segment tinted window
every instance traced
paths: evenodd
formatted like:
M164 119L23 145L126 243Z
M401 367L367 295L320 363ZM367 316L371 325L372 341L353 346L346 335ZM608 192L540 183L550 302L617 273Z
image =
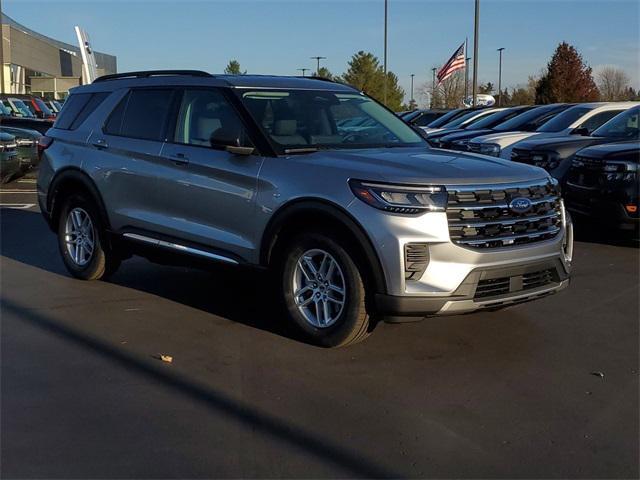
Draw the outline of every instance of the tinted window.
M438 128L444 125L448 122L466 113L466 109L456 109L458 110L453 110L447 113L441 117L437 119L427 126L430 128Z
M86 106L92 95L90 94L72 94L65 103L55 122L54 127L62 129L69 129L71 125L82 109Z
M542 125L552 117L563 110L564 106L555 106L551 107L537 107L512 119L500 124L495 127L495 131L531 131L536 129Z
M439 114L435 113L423 113L419 118L409 123L411 123L417 126L424 127L425 127L432 122L438 118Z
M592 107L575 106L566 110L561 114L557 115L554 119L548 122L537 131L541 132L559 132L567 128L587 113L593 109Z
M592 132L599 127L623 111L624 109L618 110L611 110L599 113L594 115L579 125L579 128L586 128L590 132Z
M141 139L154 140L163 140L163 133L168 114L172 96L172 90L166 89L151 89L147 90L132 90L119 104L111 115L105 127L105 133Z
M510 109L499 111L495 113L489 115L474 123L469 130L489 129L501 123L505 122L514 117L521 114L526 110L519 108L517 109Z
M633 108L620 114L593 132L593 137L602 137L626 139L640 139L640 127L639 122L640 108Z
M71 124L69 129L73 130L79 127L90 114L109 96L109 92L99 92L101 93L92 94L88 102L84 106L77 116Z
M178 143L211 147L211 138L214 134L225 138L229 138L237 135L241 142L241 146L252 146L242 122L233 108L218 90L185 90L181 103L174 137L174 141Z

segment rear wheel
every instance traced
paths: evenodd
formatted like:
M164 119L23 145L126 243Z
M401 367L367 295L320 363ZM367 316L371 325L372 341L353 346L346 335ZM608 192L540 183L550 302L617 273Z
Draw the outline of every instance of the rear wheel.
M115 272L120 264L119 258L111 251L105 247L105 233L101 221L94 203L82 194L75 194L68 197L63 206L59 217L58 232L58 242L61 255L66 268L75 277L86 280L97 280Z
M312 343L328 347L343 346L359 342L370 334L370 318L365 307L365 288L361 272L354 259L341 243L321 233L306 233L293 238L287 245L282 253L282 278L281 288L285 306L290 318Z

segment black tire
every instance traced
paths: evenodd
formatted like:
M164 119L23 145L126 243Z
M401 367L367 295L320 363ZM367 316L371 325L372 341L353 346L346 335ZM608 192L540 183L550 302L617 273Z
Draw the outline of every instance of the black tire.
M77 193L69 196L65 199L58 219L58 246L65 266L71 275L82 280L96 280L107 277L117 270L121 262L120 258L112 251L106 247L106 233L97 208L93 200L82 193ZM91 221L94 243L93 251L85 265L78 265L71 256L67 248L65 238L65 227L70 211L79 208L87 213Z
M361 271L354 258L345 247L344 243L321 233L305 233L292 238L280 252L280 290L286 311L291 321L310 343L325 347L340 347L350 345L364 340L371 332L373 324L366 309L366 289ZM345 299L343 308L332 325L320 328L311 324L302 314L295 301L293 289L293 281L298 260L304 253L314 249L320 249L330 254L340 267L344 282Z

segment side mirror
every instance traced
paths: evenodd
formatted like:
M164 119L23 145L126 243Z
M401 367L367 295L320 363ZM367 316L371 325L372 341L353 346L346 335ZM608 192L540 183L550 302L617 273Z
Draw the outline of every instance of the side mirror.
M212 148L220 150L224 150L235 155L250 155L254 152L254 148L242 146L240 138L240 130L220 128L211 133L210 142Z
M573 129L571 133L573 135L589 136L590 134L590 132L588 128L584 127L578 127L574 129Z

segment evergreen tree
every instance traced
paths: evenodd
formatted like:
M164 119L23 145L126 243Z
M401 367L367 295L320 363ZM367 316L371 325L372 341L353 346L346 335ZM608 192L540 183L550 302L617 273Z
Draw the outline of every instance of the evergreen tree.
M360 51L354 54L348 64L348 69L341 78L342 81L354 87L381 102L384 102L384 81L385 77L383 68L377 58L369 52ZM395 111L400 110L404 96L404 91L398 84L398 78L394 73L389 71L387 74L387 97L386 106Z
M548 65L546 72L539 81L536 90L536 104L544 104L562 102L582 102L595 101L599 99L599 92L592 75L592 69L584 63L582 57L574 47L563 41L557 48Z
M242 75L246 74L246 71L242 72L240 67L240 63L237 60L233 59L234 60L230 60L227 66L224 71L225 74L234 75Z

